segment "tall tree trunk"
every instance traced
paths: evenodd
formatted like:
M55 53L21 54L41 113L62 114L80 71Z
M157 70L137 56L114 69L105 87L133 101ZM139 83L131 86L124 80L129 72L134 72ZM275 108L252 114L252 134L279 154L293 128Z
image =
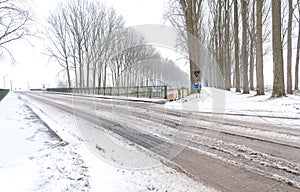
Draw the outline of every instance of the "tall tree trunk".
M77 49L78 57L79 73L79 83L80 81L79 89L80 87L81 91L84 86L84 74L83 67L82 56L81 45L80 40L76 40L79 42L77 42L78 50Z
M105 89L106 88L107 76L107 66L105 63L103 74L103 88Z
M256 5L256 48L256 70L257 88L256 86L257 95L264 95L264 83L263 64L263 47L262 28L262 16L263 0L257 0Z
M255 41L251 39L250 46L250 51L249 66L249 78L250 90L254 90L254 49L253 51L254 47L254 42L252 41Z
M255 43L254 45L256 33L255 28L255 1L253 1L252 7L251 26L251 30L249 35L250 37L250 75L249 79L250 85L250 90L254 90L254 61Z
M300 20L297 22L299 22L298 25L298 36L297 49L296 56L295 71L295 88L293 89L298 90L299 90L298 84L299 74L298 75L299 71L299 65L300 49ZM299 8L299 12L300 14L300 10Z
M214 57L215 57L218 64L219 64L219 46L218 31L218 23L217 19L215 19L214 24L214 39L215 53ZM218 83L216 79L217 78L212 78L215 77L216 77L216 67L214 67L212 71L211 79L215 82L213 84L215 87Z
M68 87L71 88L72 84L71 86L71 81L70 74L69 63L67 59L66 61L66 67L67 77L68 83Z
M194 11L198 6L198 10L200 8L202 1L203 0L192 0L194 1L186 0L180 0L181 7L183 11L185 19L185 22L187 34L187 43L189 55L190 71L190 91L194 93L194 81L198 81L201 79L200 74L198 78L195 78L194 73L195 71L199 71L200 67L200 61L198 57L199 56L198 41L197 43L198 37L198 30L197 26L199 21L200 15L196 15L198 14Z
M235 51L235 76L236 92L240 92L240 72L239 55L239 38L238 33L239 35L239 30L238 24L239 26L238 11L238 0L234 0L234 29L235 33L234 33Z
M93 93L95 93L96 81L96 74L97 66L96 68L97 64L96 66L96 61L93 61Z
M222 1L224 0L218 0L218 41L219 47L216 48L219 49L218 62L220 70L223 76L224 81L225 83L224 66L224 51L223 34L222 17Z
M101 75L99 75L98 78L98 90L97 94L99 95L100 94L101 84Z
M76 54L76 48L72 46L72 53L73 65L74 69L75 81L75 87L78 88L78 71L77 67ZM75 43L75 38L74 41Z
M90 62L88 57L90 56L87 56L86 71L87 69L86 76L86 87L89 92L90 90L89 91L90 78Z
M231 87L231 59L230 42L229 26L230 28L230 13L229 15L230 9L230 2L231 1L227 0L225 2L225 59L224 67L225 85L225 89L229 91Z
M273 58L273 88L272 97L278 97L285 96L284 76L283 57L282 45L281 34L281 26L282 28L281 21L281 0L272 0L272 38Z
M292 88L292 53L292 28L293 10L293 4L292 0L290 0L288 1L289 5L289 13L288 22L288 26L287 47L288 45L287 54L287 92L288 94L292 94L293 93Z
M241 0L242 8L242 24L243 28L242 33L242 52L243 70L243 92L244 94L248 94L249 93L249 89L248 72L248 56L247 41L248 43L247 32L248 24L247 20L248 6L248 2L244 1L246 0Z

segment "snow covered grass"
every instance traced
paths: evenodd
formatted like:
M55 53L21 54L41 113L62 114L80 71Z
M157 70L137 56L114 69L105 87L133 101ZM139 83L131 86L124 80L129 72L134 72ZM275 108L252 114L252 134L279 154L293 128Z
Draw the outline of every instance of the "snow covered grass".
M213 112L217 106L223 113L232 113L247 114L266 115L273 116L278 114L287 117L300 117L300 96L294 95L288 95L287 97L275 98L271 98L271 93L266 91L266 94L261 96L256 96L254 91L249 94L244 94L238 93L231 91L224 91L212 88L203 87L199 98L196 97L196 93L187 97L174 102L169 102L165 104L165 107L171 109L180 109L197 111L204 112Z
M41 150L59 142L59 139L55 133L48 129L48 128L22 101L18 100L16 95L12 94L8 94L3 101L0 102L0 124L1 122L0 131L1 131L0 138L0 146L1 152L0 162L2 165L13 159L17 159L23 157L36 151Z
M33 153L29 156L19 159L9 166L3 167L0 170L1 190L6 191L17 191L15 192L24 191L89 191L90 187L88 178L89 174L86 166L80 155L74 151L70 145L58 145L58 146L38 152Z
M89 182L87 179L88 172L80 155L74 152L70 145L64 142L53 132L49 128L44 122L25 105L23 101L19 100L14 93L9 93L0 103L0 171L1 191L19 192L20 191L50 191L89 190Z

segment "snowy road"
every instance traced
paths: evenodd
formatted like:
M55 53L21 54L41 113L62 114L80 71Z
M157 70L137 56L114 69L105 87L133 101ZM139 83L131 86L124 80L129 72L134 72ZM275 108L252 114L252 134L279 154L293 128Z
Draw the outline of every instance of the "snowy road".
M300 185L300 133L299 124L295 123L285 127L281 122L291 120L299 122L299 117L270 116L259 114L240 114L236 112L226 114L224 120L222 115L218 116L206 113L166 109L161 105L138 102L132 102L67 95L32 93L21 93L29 102L37 102L54 108L60 113L73 114L76 120L80 135L96 153L107 160L122 166L129 167L136 166L140 167L146 164L141 157L115 152L125 142L128 146L123 147L133 146L154 156L169 165L175 167L188 175L221 191L300 191ZM108 137L113 140L115 145L119 140L123 141L114 148L110 148L111 141L107 141ZM85 123L93 124L92 128ZM154 165L150 163L148 166Z

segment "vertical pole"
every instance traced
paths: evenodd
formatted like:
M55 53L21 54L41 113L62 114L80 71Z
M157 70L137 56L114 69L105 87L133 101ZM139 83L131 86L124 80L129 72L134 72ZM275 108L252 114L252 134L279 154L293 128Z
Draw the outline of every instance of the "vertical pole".
M4 85L3 89L5 89L5 76L3 76L3 87Z
M167 99L167 86L164 86L164 99Z

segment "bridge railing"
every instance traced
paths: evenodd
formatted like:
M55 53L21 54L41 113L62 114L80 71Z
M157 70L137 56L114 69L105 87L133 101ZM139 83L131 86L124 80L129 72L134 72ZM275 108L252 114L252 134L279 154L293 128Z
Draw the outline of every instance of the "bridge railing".
M108 96L122 96L131 97L152 98L158 98L167 99L167 90L168 92L167 86L136 86L132 87L109 87L101 88L103 87L89 88L47 88L46 91L51 92L75 93L78 94L94 94Z

